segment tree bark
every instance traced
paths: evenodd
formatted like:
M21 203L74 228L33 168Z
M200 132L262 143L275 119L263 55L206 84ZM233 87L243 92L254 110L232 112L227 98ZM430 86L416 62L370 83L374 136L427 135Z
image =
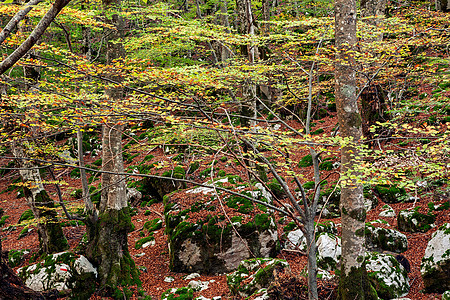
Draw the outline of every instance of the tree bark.
M341 149L341 174L348 176L353 175L357 177L361 174L353 168L358 164L358 151L357 146L362 136L361 119L356 96L356 79L354 59L351 53L357 41L356 30L357 13L355 0L335 0L335 40L337 52L337 62L335 68L335 92L338 116L341 137L350 139L349 143ZM376 293L371 286L364 267L365 248L364 243L364 230L366 214L363 196L363 186L355 179L349 179L342 185L340 205L342 225L342 246L341 273L339 287L339 299L345 300L366 299L377 299Z
M122 299L127 293L120 290L136 284L140 285L139 274L128 250L128 233L134 229L129 212L126 195L126 181L123 175L102 173L102 191L98 219L92 227L89 235L93 237L88 246L88 255L98 266L98 279L102 290L116 298ZM122 153L122 135L123 127L117 119L111 118L108 124L103 125L102 130L102 171L124 173L124 167ZM123 35L124 23L121 17L115 13L111 21L116 27L117 31L110 35L107 44L107 63L110 64L125 57L125 51L120 39ZM123 97L124 92L122 87L112 87L105 90L110 102L120 101ZM103 4L105 9L120 7L120 0L115 2L105 0ZM110 78L122 83L123 79L120 75L110 74Z
M17 160L20 168L19 172L22 178L24 184L23 188L27 203L30 207L37 222L38 234L39 234L40 252L48 254L51 253L61 252L69 248L68 243L63 233L62 228L58 220L53 199L51 199L44 188L40 174L34 163L22 158L26 158L26 152L22 145L15 143L12 147L12 151Z

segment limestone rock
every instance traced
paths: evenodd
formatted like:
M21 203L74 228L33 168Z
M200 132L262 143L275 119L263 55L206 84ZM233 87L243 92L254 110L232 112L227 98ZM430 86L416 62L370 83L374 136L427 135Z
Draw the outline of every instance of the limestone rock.
M406 270L397 261L394 256L385 254L380 254L376 252L366 254L366 268L370 279L380 298L385 300L402 297L408 294L410 286L408 280L408 276Z
M264 288L267 288L274 279L273 273L276 268L278 272L288 267L288 263L284 260L265 258L261 258L257 259L251 259L242 261L236 271L227 276L227 282L231 292L235 295L238 295L245 298Z
M450 300L450 290L449 290L445 292L444 292L442 296L442 300Z
M191 288L187 287L184 287L180 288L171 288L165 291L161 296L161 300L173 300L177 299L182 300L192 300L194 291Z
M430 213L426 214L422 214L416 210L403 210L399 212L397 219L397 223L399 230L410 232L426 232L434 226L434 222L436 218L436 216Z
M396 216L395 212L392 207L387 204L386 203L383 207L382 206L383 210L379 215L381 217L394 217Z
M17 272L20 277L24 279L27 286L36 291L42 291L55 288L59 290L83 288L82 286L86 284L86 282L94 280L97 276L97 271L89 261L83 256L78 257L74 254L70 252L63 252L47 256L42 262L18 269ZM83 278L85 282L78 281L78 278Z
M142 193L138 190L135 188L127 188L126 194L128 203L129 203L135 206L139 204L141 201L143 197Z
M237 196L230 196L224 198L224 205L239 212L241 216L232 217L230 224L224 216L216 211L216 207L220 205L213 200L204 202L198 201L185 207L180 207L179 203L172 203L167 196L165 203L166 232L168 236L170 261L170 270L177 272L195 272L207 274L227 273L236 270L240 262L251 257L271 257L276 255L278 238L277 229L272 213L267 210L255 213L255 205L251 200ZM201 218L191 221L190 215L199 211L205 213ZM265 198L262 191L258 196L260 201ZM253 196L249 191L243 191L248 196ZM194 196L191 192L186 197ZM203 194L204 191L197 191ZM244 219L242 214L246 215Z
M285 243L285 248L291 250L299 249L300 250L305 251L307 247L306 239L303 233L300 229L296 229L298 230L291 231L288 233L286 242Z
M370 224L366 224L365 229L366 246L369 251L377 251L379 252L383 250L399 253L405 252L408 247L407 236L393 229L388 229L380 227L376 227Z
M422 259L421 270L421 274L425 285L425 289L431 292L443 292L450 289L450 223L446 223L439 228L432 236L431 240L429 240L424 256Z
M319 267L325 270L335 270L340 260L341 256L341 244L340 237L327 233L323 233L319 235L319 236L316 242L317 246L317 263Z

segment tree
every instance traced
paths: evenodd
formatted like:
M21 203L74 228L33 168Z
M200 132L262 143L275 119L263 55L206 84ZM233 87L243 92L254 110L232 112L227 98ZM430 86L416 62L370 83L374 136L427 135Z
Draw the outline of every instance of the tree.
M364 233L366 213L364 205L363 188L359 178L361 174L354 170L354 166L359 162L357 145L362 137L361 117L358 107L356 89L355 61L351 53L357 41L356 34L356 27L357 13L355 0L346 1L336 0L335 5L335 41L337 52L337 60L335 68L335 92L339 126L342 138L348 139L348 143L341 149L341 173L347 176L341 189L341 197L340 204L342 227L342 246L341 273L339 287L339 296L341 300L354 299L378 299L377 295L372 288L367 276L364 265L365 254Z
M123 298L122 292L117 288L122 285L125 290L129 285L140 284L138 271L128 250L128 233L133 230L127 201L126 192L127 185L123 175L124 171L122 152L122 134L124 126L119 118L112 117L109 122L102 125L102 170L111 173L103 173L101 182L102 186L101 199L99 206L98 219L95 211L88 211L95 224L88 224L90 232L89 234L88 257L98 265L98 279L101 289L105 289L106 293L113 293L116 298ZM125 56L124 48L120 40L123 36L124 20L117 13L112 15L111 21L115 28L108 38L106 55L108 64L123 60ZM112 106L117 101L122 101L125 92L121 86L107 88L106 94ZM120 8L121 1L112 1L104 0L102 4L106 11ZM118 82L123 80L120 75L110 74L110 78ZM129 297L128 292L124 291L125 296Z

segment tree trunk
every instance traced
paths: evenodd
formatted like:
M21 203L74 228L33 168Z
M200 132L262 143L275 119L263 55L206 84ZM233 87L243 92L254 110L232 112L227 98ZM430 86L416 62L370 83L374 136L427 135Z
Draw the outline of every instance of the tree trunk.
M17 161L21 169L19 172L22 178L24 184L23 188L27 203L30 207L37 222L38 234L39 234L40 252L49 254L63 251L69 248L68 243L63 233L62 228L58 220L53 199L50 198L43 185L39 170L32 162L22 158L26 158L25 149L16 143L12 147L12 151L15 157L18 157Z
M93 239L89 244L87 252L89 257L98 265L98 279L102 290L118 299L122 299L129 296L126 291L128 286L140 285L139 274L128 250L128 233L134 229L129 212L126 195L126 182L124 176L108 173L103 173L101 182L102 186L102 191L98 219L90 229ZM108 124L103 125L102 132L103 161L102 170L107 172L118 173L124 173L124 167L122 153L122 135L123 127L117 119L112 118ZM112 21L118 31L110 35L107 44L107 63L111 64L115 60L119 60L125 56L125 49L119 40L123 34L124 23L121 17L113 14ZM106 94L111 102L120 101L123 97L123 87L113 87L106 90ZM120 2L103 1L105 10L114 5L120 8ZM124 81L120 75L110 75L109 77L119 82Z
M358 154L357 145L362 137L361 118L356 97L356 77L353 57L350 52L356 43L356 23L357 13L355 0L335 0L335 38L337 53L337 60L335 72L335 92L339 124L341 137L351 139L350 143L341 149L341 174L358 176L362 175L353 169L358 162ZM364 244L364 231L366 212L365 213L362 185L355 179L349 179L342 187L340 204L342 228L342 248L341 271L339 287L339 299L345 300L366 299L377 299L376 291L371 287L364 266L365 249Z

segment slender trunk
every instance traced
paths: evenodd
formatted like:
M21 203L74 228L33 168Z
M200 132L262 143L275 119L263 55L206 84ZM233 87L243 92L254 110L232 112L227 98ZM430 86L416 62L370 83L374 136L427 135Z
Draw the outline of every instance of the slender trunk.
M39 237L40 252L49 254L63 251L69 248L68 243L63 233L62 228L58 220L53 199L51 199L44 188L40 174L34 163L22 158L26 158L26 151L23 147L23 144L14 143L12 146L13 155L18 158L17 161L21 169L19 172L22 178L24 184L23 188L26 200L32 211L34 216L38 223L37 225Z
M353 169L358 162L358 150L357 146L362 136L361 119L356 97L356 75L354 69L354 60L350 52L356 43L356 0L335 0L335 34L337 54L337 60L335 74L335 91L339 125L342 138L348 138L352 141L341 149L341 173L348 176L352 175L357 177L362 175ZM339 286L339 298L343 300L368 299L377 299L376 292L372 289L363 264L365 255L364 236L364 230L366 214L364 204L362 185L355 179L350 179L342 185L340 205L342 228L342 247L341 274Z
M85 209L87 214L91 219L91 221L95 222L97 218L97 214L95 210L94 206L91 200L89 192L89 186L87 178L86 170L83 168L85 167L83 150L82 141L83 137L80 129L78 129L77 134L77 147L78 157L80 169L80 175L82 186L82 197L85 205Z

